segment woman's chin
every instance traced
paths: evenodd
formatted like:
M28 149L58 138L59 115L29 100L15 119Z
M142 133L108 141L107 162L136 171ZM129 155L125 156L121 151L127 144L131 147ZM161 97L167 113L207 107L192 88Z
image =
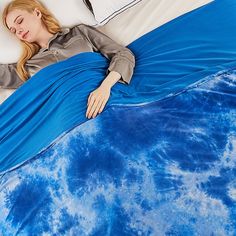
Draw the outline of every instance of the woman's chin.
M33 41L27 38L28 39L22 39L21 41L29 43L33 43Z

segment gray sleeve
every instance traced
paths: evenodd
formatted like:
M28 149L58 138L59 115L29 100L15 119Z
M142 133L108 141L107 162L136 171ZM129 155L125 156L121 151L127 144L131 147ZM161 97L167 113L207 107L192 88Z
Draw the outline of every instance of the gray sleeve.
M106 58L110 59L110 63L107 72L114 71L118 72L121 76L121 80L118 82L122 82L128 84L130 83L133 73L135 65L135 57L133 53L128 48L121 45L117 43L106 35L101 32L95 28L91 26L81 24L77 26L74 28L80 29L79 30L87 39L93 46L95 50L101 52Z
M0 64L0 88L7 89L17 89L19 86L23 84L23 82L18 75L16 71L16 63L11 63L13 64Z

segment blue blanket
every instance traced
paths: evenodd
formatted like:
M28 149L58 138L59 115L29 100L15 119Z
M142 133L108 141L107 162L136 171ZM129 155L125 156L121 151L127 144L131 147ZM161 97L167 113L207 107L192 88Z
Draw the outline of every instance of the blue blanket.
M2 235L151 235L236 235L236 185L235 181L236 165L235 145L236 141L236 104L235 100L236 84L236 43L235 27L236 23L236 3L232 0L224 0L211 3L176 19L148 33L128 46L136 56L136 66L130 86L118 83L113 87L110 99L105 110L97 118L88 121L85 116L87 99L90 92L99 86L104 77L109 62L99 53L83 53L45 68L30 79L0 106L0 169L1 173L0 192L0 228Z

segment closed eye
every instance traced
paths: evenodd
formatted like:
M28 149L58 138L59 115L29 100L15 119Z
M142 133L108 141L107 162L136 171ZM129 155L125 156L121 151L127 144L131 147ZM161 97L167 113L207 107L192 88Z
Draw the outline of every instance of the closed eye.
M16 33L16 29L14 28L10 28L10 32L14 34ZM15 23L20 24L23 22L23 18L21 18Z
M23 18L22 18L18 20L17 23L20 24L23 22Z

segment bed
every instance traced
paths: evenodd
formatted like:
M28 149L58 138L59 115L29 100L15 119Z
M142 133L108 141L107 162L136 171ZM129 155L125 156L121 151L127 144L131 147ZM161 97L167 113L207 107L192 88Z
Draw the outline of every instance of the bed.
M194 3L184 1L181 9L174 5L174 1L148 1L139 2L108 21L105 25L97 24L99 29L131 49L136 57L136 65L133 77L129 86L119 83L113 86L111 96L105 110L95 119L87 120L84 115L87 96L102 80L109 61L98 53L83 53L45 68L40 71L16 91L11 91L0 107L0 231L2 235L159 235L236 235L236 229L236 95L236 35L234 31L236 24L236 3L232 0L199 1ZM149 23L141 29L142 15L147 10L153 9ZM131 23L133 31L125 32L127 20ZM167 15L153 21L166 8ZM130 21L136 14L137 20Z

